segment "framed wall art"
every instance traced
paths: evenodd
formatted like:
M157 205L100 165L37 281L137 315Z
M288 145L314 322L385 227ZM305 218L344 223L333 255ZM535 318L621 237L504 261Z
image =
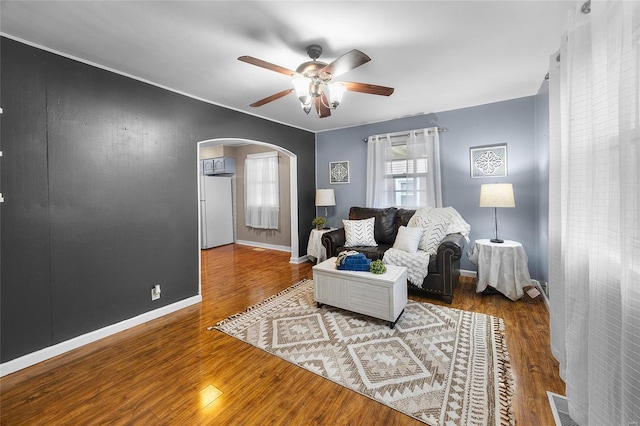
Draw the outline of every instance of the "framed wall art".
M470 160L471 178L502 177L507 176L507 144L487 146L470 147Z
M334 162L329 162L329 180L330 184L338 184L349 183L350 176L349 175L349 161L336 161Z

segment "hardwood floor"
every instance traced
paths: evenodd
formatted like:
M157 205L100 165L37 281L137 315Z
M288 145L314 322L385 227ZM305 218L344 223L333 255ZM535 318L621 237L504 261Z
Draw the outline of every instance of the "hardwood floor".
M303 279L312 277L311 264L289 265L289 253L266 250L258 252L247 246L229 245L202 252L203 303L147 323L7 376L1 379L0 424L5 425L100 424L198 425L203 424L232 425L421 425L418 421L215 330L208 331L207 327ZM564 395L564 385L558 375L558 366L549 351L548 312L541 297L513 302L500 295L476 295L473 279L463 278L457 289L451 307L486 313L504 318L515 386L513 405L518 425L554 425L546 394L547 389ZM214 386L224 393L211 403L209 395ZM412 299L442 304L437 300L411 295Z

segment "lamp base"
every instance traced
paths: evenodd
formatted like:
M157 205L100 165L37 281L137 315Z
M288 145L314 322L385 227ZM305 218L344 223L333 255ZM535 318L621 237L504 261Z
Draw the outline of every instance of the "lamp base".
M490 242L495 243L504 243L504 240L495 238L493 239L491 239Z

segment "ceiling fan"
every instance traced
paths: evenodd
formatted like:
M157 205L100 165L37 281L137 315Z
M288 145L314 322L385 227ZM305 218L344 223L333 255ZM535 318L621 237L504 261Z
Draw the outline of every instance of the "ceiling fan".
M331 110L337 108L345 91L351 91L378 95L389 96L394 92L394 88L357 82L333 82L332 79L362 65L371 60L369 56L358 50L354 49L339 57L329 64L317 60L323 52L321 46L315 44L307 46L306 51L311 60L300 64L295 71L249 56L240 56L238 60L293 77L293 88L287 89L250 104L251 107L258 107L281 98L295 91L303 109L307 115L313 104L320 118L331 116Z

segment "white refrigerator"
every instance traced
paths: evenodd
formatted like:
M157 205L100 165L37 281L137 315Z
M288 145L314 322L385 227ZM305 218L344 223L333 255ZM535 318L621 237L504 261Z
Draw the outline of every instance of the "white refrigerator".
M233 243L233 221L232 190L231 177L225 176L210 176L200 175L200 182L201 230L201 248L204 249L223 245Z

